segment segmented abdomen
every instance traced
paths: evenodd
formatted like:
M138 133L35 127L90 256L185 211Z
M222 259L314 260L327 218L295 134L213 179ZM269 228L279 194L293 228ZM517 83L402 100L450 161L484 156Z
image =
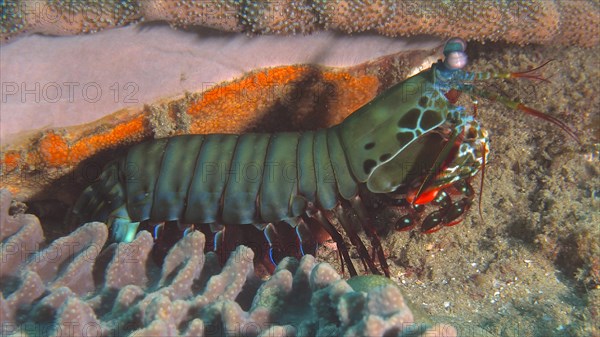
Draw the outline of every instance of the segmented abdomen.
M178 220L182 223L205 223L242 224L274 222L300 216L306 209L308 201L323 209L333 209L340 196L348 200L359 192L357 184L351 174L335 128L311 132L299 133L291 132L270 134L210 135L187 135L155 140L139 144L128 150L127 155L113 162L106 167L99 180L85 190L73 211L84 221L107 221L111 215L130 219L134 221L165 221Z

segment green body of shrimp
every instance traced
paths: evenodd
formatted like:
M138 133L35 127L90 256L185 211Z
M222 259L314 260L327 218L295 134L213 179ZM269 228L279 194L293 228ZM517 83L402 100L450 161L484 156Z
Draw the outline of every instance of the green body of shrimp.
M301 254L313 252L323 233L336 242L342 259L348 266L350 274L355 274L342 231L356 248L366 270L379 274L378 268L357 234L361 228L366 231L384 274L390 275L382 248L361 198L364 193L395 194L415 208L426 203L435 205L436 211L425 215L412 211L395 226L406 230L421 221L421 231L430 232L458 222L470 206L474 193L468 182L484 166L488 150L488 134L477 121L451 99L452 93L460 92L492 98L514 108L521 108L500 96L477 90L472 83L477 80L510 76L512 74L472 73L461 70L466 64L465 41L455 38L446 42L444 57L430 68L394 86L350 115L342 123L331 128L305 132L192 135L153 140L131 147L124 156L108 164L98 180L85 189L68 217L71 223L102 221L112 227L114 240L131 242L142 223L153 231L157 240L174 232L180 236L193 229L204 229L214 249L219 250L241 228L258 229L266 244L265 258L274 264L283 254L277 243L289 241Z

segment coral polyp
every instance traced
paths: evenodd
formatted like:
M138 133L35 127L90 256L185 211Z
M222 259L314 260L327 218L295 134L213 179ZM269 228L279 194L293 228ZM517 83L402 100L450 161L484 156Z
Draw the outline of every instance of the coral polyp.
M61 35L88 33L138 22L165 21L176 27L204 26L232 32L245 32L251 34L285 34L310 33L319 30L335 30L351 34L359 32L371 31L390 36L407 36L425 34L447 37L458 35L470 40L502 40L519 44L536 43L555 43L594 46L599 42L598 27L600 16L597 3L585 0L571 1L555 1L541 0L521 2L511 1L490 2L486 1L435 1L425 2L384 0L380 1L238 1L148 0L56 1L52 0L36 1L2 1L2 24L1 37L4 41L21 34L39 33Z

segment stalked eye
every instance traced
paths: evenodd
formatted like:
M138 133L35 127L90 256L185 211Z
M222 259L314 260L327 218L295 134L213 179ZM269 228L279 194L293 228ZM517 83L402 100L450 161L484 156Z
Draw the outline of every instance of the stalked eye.
M459 38L451 38L446 44L444 48L444 54L445 58L444 63L448 69L461 69L465 67L468 61L468 58L465 52L466 48L466 43L463 39Z
M444 50L444 54L455 51L459 51L464 52L466 49L466 41L461 38L457 37L454 37L449 39L446 43Z
M467 55L463 52L450 52L446 57L444 61L444 64L450 69L461 69L465 67L468 61L468 59Z

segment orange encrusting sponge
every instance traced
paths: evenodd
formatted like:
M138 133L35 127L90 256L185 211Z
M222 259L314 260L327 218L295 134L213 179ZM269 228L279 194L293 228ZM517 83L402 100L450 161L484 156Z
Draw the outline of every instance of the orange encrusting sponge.
M358 68L337 69L306 65L291 65L254 71L239 79L216 86L202 93L187 94L183 97L168 98L147 106L121 110L92 123L66 128L54 128L42 131L30 138L14 143L3 149L0 159L4 187L9 188L15 196L25 198L44 188L28 181L27 175L40 174L51 181L69 173L84 160L100 152L139 142L145 139L183 134L242 133L250 129L261 130L261 124L268 120L278 126L281 121L298 130L323 128L338 124L351 113L375 97L380 89L381 83L378 77ZM314 92L326 88L326 104L311 101L305 97L319 96ZM318 119L306 120L305 112L319 108ZM277 113L273 115L274 106L278 106ZM267 132L278 130L262 128Z

